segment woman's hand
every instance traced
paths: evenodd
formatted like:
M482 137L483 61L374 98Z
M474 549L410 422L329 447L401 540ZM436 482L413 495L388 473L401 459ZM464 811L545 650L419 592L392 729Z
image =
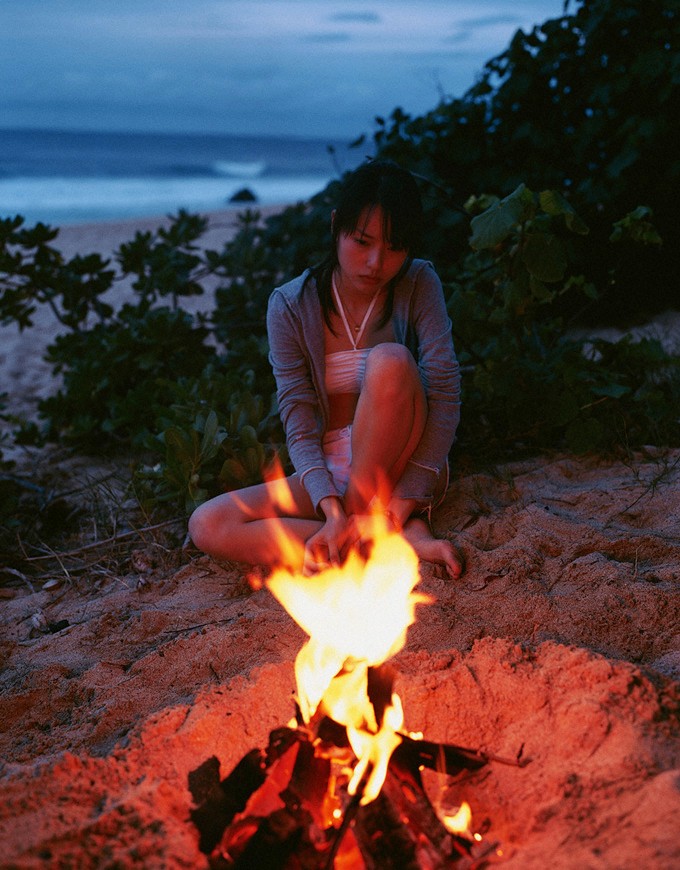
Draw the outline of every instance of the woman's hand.
M345 557L350 550L357 550L365 559L368 555L368 551L375 540L381 535L401 531L401 524L395 515L390 511L383 512L351 515L348 519L340 543L341 554Z
M303 569L303 573L308 576L319 572L332 565L339 565L341 560L341 548L347 524L347 520L342 503L339 498L329 497L320 501L320 507L326 517L322 528L308 539L305 546Z

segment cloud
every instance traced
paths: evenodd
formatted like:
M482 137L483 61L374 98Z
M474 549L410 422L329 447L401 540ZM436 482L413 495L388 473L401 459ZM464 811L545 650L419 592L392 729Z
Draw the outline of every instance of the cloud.
M364 24L379 24L382 20L381 16L373 12L339 12L330 16L330 20L340 22Z
M442 43L449 44L476 46L482 46L487 40L492 39L496 42L500 41L494 37L498 33L514 32L522 26L523 18L517 15L490 15L481 17L462 19L456 23L454 32L442 37Z
M461 26L467 28L481 28L505 24L518 25L522 22L523 17L516 14L511 15L491 15L475 18L467 18L461 19Z
M67 128L97 105L96 121L109 117L122 127L126 100L129 107L129 124L138 127L152 118L154 129L222 129L231 132L295 132L301 135L332 132L353 137L379 115L389 114L397 103L412 115L434 107L441 91L458 96L470 87L488 59L504 50L515 30L561 14L562 0L363 0L277 0L121 0L104 4L95 0L0 0L0 79L16 105L36 106L37 94L47 107L46 124L59 115ZM17 107L3 117L5 127L24 117ZM32 114L39 126L39 109Z

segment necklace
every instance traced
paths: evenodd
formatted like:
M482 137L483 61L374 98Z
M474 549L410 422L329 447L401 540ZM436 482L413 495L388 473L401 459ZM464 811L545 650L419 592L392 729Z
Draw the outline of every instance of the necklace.
M345 312L354 331L359 333L360 328L360 324L357 323L354 317L349 308L345 308Z
M348 337L353 348L356 350L363 334L365 328L376 303L381 288L378 287L368 306L361 324L357 325L352 317L353 330L357 335L353 335L349 325L346 311L339 293L334 274L332 280L332 287L338 309L342 319Z

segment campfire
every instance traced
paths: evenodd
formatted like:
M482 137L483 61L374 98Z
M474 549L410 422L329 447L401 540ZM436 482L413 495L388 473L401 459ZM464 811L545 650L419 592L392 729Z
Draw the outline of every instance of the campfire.
M265 581L269 589L309 637L294 661L297 691L294 720L270 733L268 747L250 751L224 780L220 780L218 759L212 757L189 775L189 786L195 805L190 817L200 832L200 846L213 868L297 868L351 870L366 868L479 868L501 853L496 843L486 843L473 827L468 803L448 807L443 796L466 772L475 771L492 761L522 765L521 751L516 759L502 759L482 751L427 741L421 734L405 733L401 700L394 689L396 674L387 661L403 648L417 606L431 604L432 598L414 590L420 579L417 556L401 534L388 531L381 516L372 517L371 546L367 555L353 550L341 566L330 566L311 578L280 568Z

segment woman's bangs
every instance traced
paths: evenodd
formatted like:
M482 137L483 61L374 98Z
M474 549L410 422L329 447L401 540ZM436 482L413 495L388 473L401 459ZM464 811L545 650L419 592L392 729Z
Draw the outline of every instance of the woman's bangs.
M414 223L401 205L395 208L385 204L381 206L383 214L383 236L394 250L412 251L415 245Z

